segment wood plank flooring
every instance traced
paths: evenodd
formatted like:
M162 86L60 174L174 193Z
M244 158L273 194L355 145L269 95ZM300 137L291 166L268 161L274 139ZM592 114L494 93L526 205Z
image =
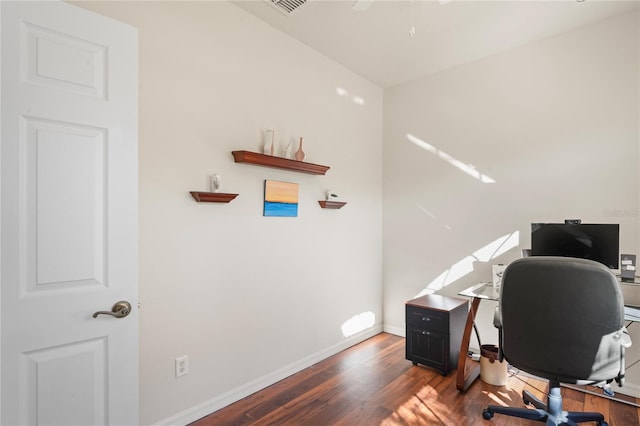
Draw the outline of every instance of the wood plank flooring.
M524 407L520 393L526 388L544 401L547 383L511 370L505 387L490 386L478 379L464 394L455 388L455 371L444 377L437 370L415 365L405 359L405 339L398 336L382 333L252 395L195 422L190 426L247 425L304 425L317 426L340 425L453 425L457 426L472 425L501 426L542 424L497 414L490 422L483 419L481 413L485 405L492 404ZM564 410L574 411L595 411L603 413L610 426L627 426L640 425L640 408L577 391L562 388ZM615 397L639 404L640 400L617 393Z

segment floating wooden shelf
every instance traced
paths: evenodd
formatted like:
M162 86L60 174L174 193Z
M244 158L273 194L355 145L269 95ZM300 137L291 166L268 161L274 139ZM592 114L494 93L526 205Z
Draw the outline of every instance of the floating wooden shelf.
M232 151L233 156L236 163L247 163L262 166L289 170L318 175L324 175L331 167L294 160L242 150L243 151Z
M339 209L343 207L343 206L347 204L346 202L330 201L326 201L322 200L317 202L319 202L319 203L322 208L331 209Z
M234 199L238 196L238 194L222 193L202 192L194 191L189 192L195 200L199 202L209 202L228 203Z

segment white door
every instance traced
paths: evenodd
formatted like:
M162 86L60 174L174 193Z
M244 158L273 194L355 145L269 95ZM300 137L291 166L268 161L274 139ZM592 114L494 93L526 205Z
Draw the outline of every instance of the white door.
M1 2L1 76L0 225L1 257L0 420L2 425L122 425L138 423L137 186L137 31L129 26L62 2ZM122 318L107 315L91 316L98 311L109 311L118 300L130 302L133 312Z

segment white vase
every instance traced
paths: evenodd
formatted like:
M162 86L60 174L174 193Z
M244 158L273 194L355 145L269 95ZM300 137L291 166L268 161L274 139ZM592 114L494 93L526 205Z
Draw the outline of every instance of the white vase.
M265 133L264 142L263 153L266 155L273 155L274 153L274 139L275 131L273 130L267 130Z
M294 148L293 141L291 141L288 145L284 154L285 158L289 159L293 159L293 152Z

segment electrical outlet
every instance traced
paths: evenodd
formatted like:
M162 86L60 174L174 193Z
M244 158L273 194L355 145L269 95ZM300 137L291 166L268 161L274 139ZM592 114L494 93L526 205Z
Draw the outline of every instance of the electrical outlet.
M175 372L176 378L178 378L185 375L189 373L188 356L186 356L188 355L182 356L175 359Z

